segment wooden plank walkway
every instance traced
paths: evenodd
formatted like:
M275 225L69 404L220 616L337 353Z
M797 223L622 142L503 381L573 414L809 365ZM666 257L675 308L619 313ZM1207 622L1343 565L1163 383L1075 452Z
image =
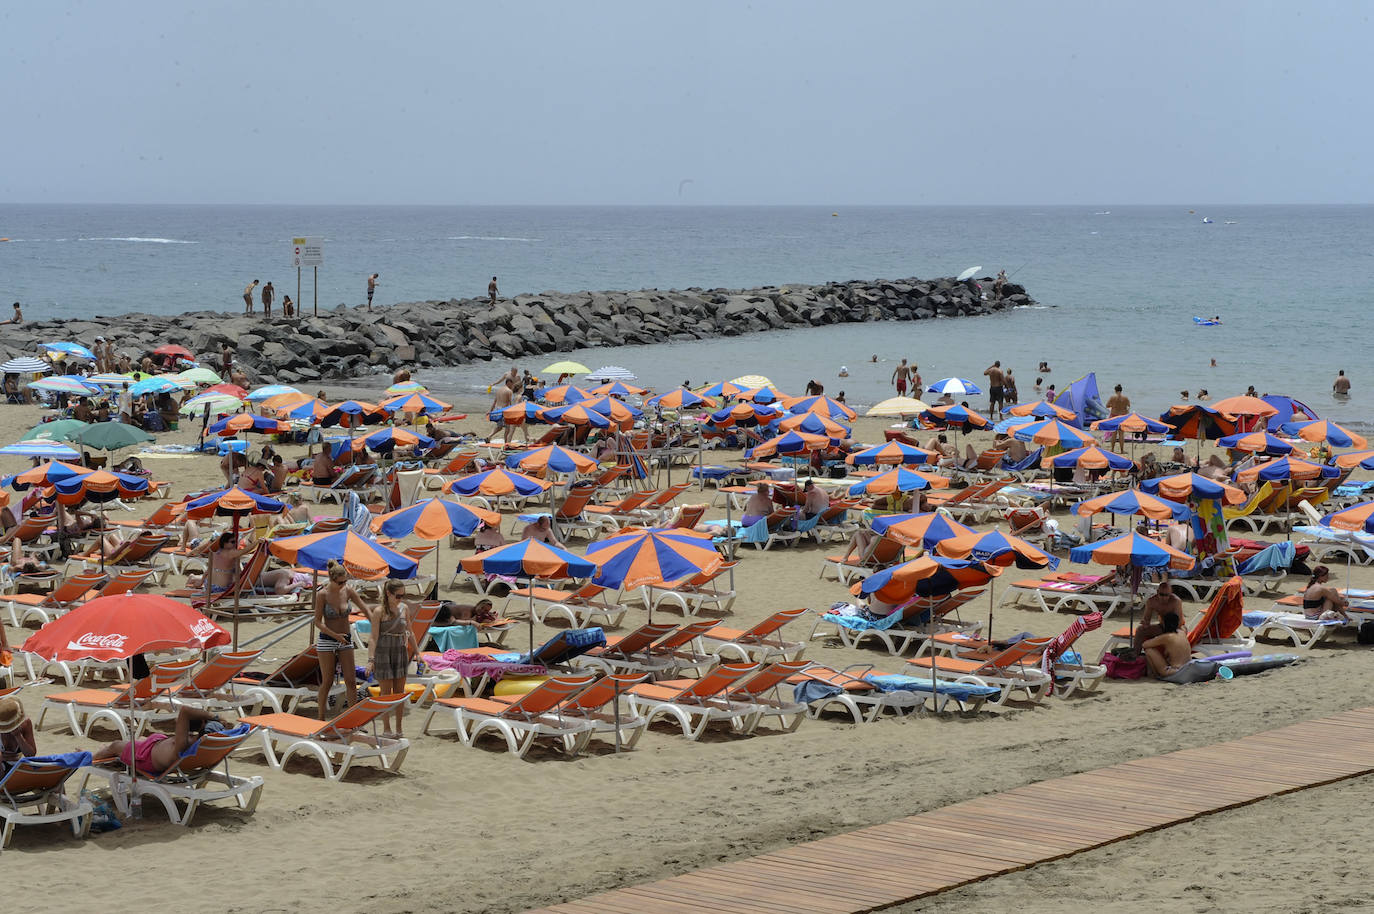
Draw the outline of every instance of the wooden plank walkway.
M786 849L542 909L533 914L697 914L860 914L919 898L1270 797L1374 772L1374 708L1363 708L1205 747L1184 750L1033 784Z

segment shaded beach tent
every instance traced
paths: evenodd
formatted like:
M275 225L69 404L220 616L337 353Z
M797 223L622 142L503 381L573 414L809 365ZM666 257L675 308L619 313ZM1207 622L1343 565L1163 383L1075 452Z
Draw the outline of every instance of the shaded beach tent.
M1310 480L1320 478L1334 478L1340 475L1340 469L1336 466L1321 464L1290 457L1284 457L1250 467L1236 474L1236 481L1255 483L1300 480Z
M743 386L729 381L721 381L696 391L698 395L710 398L732 398L747 388Z
M418 393L428 393L429 389L423 384L417 381L410 380L394 383L386 388L384 392L393 396L398 396L403 394Z
M782 415L782 411L769 405L752 403L746 401L722 409L710 414L710 422L717 427L724 428L733 425L747 425L751 422L765 424Z
M1127 471L1134 467L1134 461L1126 457L1104 449L1094 444L1041 459L1041 466L1045 468L1078 468L1097 470Z
M1286 425L1284 430L1290 430L1303 440L1318 443L1325 443L1332 447L1344 447L1367 448L1369 442L1365 437L1351 431L1330 420L1310 420Z
M476 506L434 497L371 519L371 529L395 540L410 535L429 541L443 540L451 536L462 537L473 535L482 524L498 529L502 518L499 513ZM441 550L434 549L436 576L435 581L439 581Z
M303 393L296 388L287 385L275 384L257 387L244 398L249 402L258 403L286 394L299 394Z
M1008 429L1015 439L1053 447L1076 448L1083 448L1096 444L1096 439L1091 435L1058 419L1045 419Z
M1181 502L1158 497L1135 489L1109 493L1079 502L1073 510L1080 516L1089 516L1100 513L1128 516L1143 516L1153 520L1167 520L1187 521L1194 514L1187 505Z
M154 436L135 426L121 423L107 422L91 424L75 433L71 439L85 448L107 451L114 451L140 444L153 441Z
M39 344L39 348L51 353L55 352L62 353L68 356L75 356L87 361L95 361L95 355L90 349L78 343L58 341L60 342L48 342Z
M1139 433L1162 434L1169 430L1169 426L1164 423L1135 412L1096 421L1091 426L1095 431L1109 433L1121 432L1134 434Z
M828 436L810 434L794 431L766 440L745 453L746 459L760 459L776 454L798 454L824 450L831 446L831 440Z
M535 393L548 404L555 404L568 405L593 398L593 394L579 387L572 385L563 385L551 388L541 388Z
M186 381L194 385L215 385L223 382L221 376L211 369L201 366L187 369L172 376L173 378Z
M881 515L874 518L871 525L873 532L907 546L918 546L930 551L942 540L977 533L973 529L940 512L923 512L925 513Z
M594 388L589 392L595 397L617 397L634 396L641 397L649 393L648 389L636 387L620 381L612 381Z
M539 374L552 374L556 375L563 374L572 375L589 373L590 369L581 363L573 361L564 360L553 363L542 370Z
M1244 504L1248 499L1245 493L1240 489L1195 473L1181 473L1173 475L1144 480L1140 485L1141 491L1179 502L1197 500L1223 501L1230 505Z
M1274 407L1278 411L1268 419L1267 426L1270 431L1279 432L1285 424L1315 420L1320 418L1317 412L1311 407L1303 402L1285 395L1264 394L1259 398Z
M718 405L716 400L695 393L685 388L679 388L648 399L644 404L646 408L679 409L688 409L699 407L710 409Z
M1017 405L1008 410L1008 414L1018 417L1045 418L1056 418L1066 422L1071 422L1077 418L1076 414L1071 410L1042 399Z
M418 570L416 561L371 539L360 536L349 529L339 531L268 540L268 548L272 553L287 562L298 564L316 571L325 571L330 560L340 562L352 576L368 580L385 578L412 579Z
M531 539L503 545L460 560L461 567L470 573L500 575L531 581L535 579L553 580L590 578L597 572L597 565L590 560L561 548ZM534 636L533 587L529 587L529 651L532 656L534 649Z
M1159 416L1161 421L1172 429L1172 435L1182 438L1193 438L1199 440L1199 447L1202 440L1213 440L1236 433L1237 429L1234 418L1220 413L1215 408L1199 404L1177 404Z
M40 359L30 356L20 356L8 360L0 365L0 372L7 373L29 374L46 373L53 371L52 365ZM123 381L129 378L122 378Z
M420 392L401 394L384 401L379 404L382 409L391 413L400 413L404 415L433 415L441 413L451 408L451 404Z
M413 447L419 450L428 450L435 446L435 439L403 428L387 427L353 440L351 446L355 451L367 448L384 454L398 447Z
M970 559L992 566L1003 568L1014 566L1019 569L1058 568L1059 559L1021 538L995 530L981 533L977 532L943 540L936 545L936 551L951 559ZM989 580L989 613L987 629L981 634L984 640L992 641L993 619L995 604L995 577Z
M813 435L824 435L836 442L851 438L852 432L850 428L816 413L784 415L776 421L779 430L784 432L795 431Z
M1090 372L1070 383L1056 396L1054 403L1075 413L1075 419L1065 421L1081 429L1086 423L1107 417L1108 413L1101 400L1094 371Z
M628 370L620 366L606 365L598 368L588 373L588 380L605 382L612 381L631 381L636 380L636 376Z
M949 486L949 479L939 475L896 467L853 485L848 490L848 495L864 495L879 496L933 488L944 488Z
M102 392L99 387L87 383L77 376L63 375L54 375L30 382L27 386L31 389L72 396L85 397L98 395Z
M1284 455L1294 451L1294 446L1278 438L1266 431L1259 430L1253 432L1236 434L1223 437L1217 440L1218 446L1250 453L1262 453L1272 455Z
M939 455L933 452L898 441L889 441L882 445L875 446L847 455L845 462L854 465L903 465L912 466L938 461Z
M232 437L250 432L262 434L278 434L290 431L290 424L278 420L251 413L240 413L218 420L207 428L207 433L221 437Z
M582 401L559 407L545 408L539 411L540 418L547 422L581 426L586 425L599 429L609 428L613 423L609 417L593 409L588 405L588 401Z
M741 390L752 389L764 387L773 387L773 382L765 376L759 375L744 375L731 380L731 384L738 385Z
M936 381L926 388L927 393L947 394L952 397L982 394L981 389L971 380L955 377L951 377Z
M487 415L490 421L505 425L518 426L527 423L540 423L548 421L544 417L544 408L530 401L520 401L492 411Z
M134 396L142 396L150 394L157 394L170 393L184 389L181 384L165 376L148 376L130 385L129 393Z
M588 544L586 557L598 566L591 583L604 587L631 590L641 587L670 584L701 574L710 574L720 569L724 561L723 556L717 551L709 534L686 529L647 529L631 527L623 529L609 538ZM649 621L652 622L652 601L648 601L650 612Z
M557 445L548 445L527 452L509 455L504 461L508 468L527 473L546 473L550 472L563 473L589 472L596 469L599 465L596 461L585 455Z
M43 440L66 441L86 427L89 423L74 419L60 419L50 422L40 423L27 431L20 437L19 441Z
M847 405L824 395L796 397L784 398L783 403L784 408L793 413L814 413L835 421L854 421L857 417L857 412Z
M0 448L0 455L7 456L37 457L41 459L63 461L80 459L80 452L66 445L52 440L40 439L25 441L20 441Z
M534 497L544 492L552 485L550 482L512 471L502 467L499 467L455 479L445 485L444 491L461 495L470 496L478 495L489 496L519 495L525 497Z
M186 416L196 416L204 414L208 410L209 415L218 415L236 412L244 407L244 403L241 399L222 393L199 394L189 400L178 409L179 414Z
M866 411L865 415L872 417L899 417L903 418L917 416L932 409L929 405L919 399L902 396L897 396L879 402Z

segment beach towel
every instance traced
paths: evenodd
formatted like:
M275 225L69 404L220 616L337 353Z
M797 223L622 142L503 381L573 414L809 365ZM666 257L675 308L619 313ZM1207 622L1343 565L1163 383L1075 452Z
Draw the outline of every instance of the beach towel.
M930 678L909 676L898 674L881 674L862 677L883 692L900 691L910 691L928 693L932 692L932 684ZM969 684L941 680L936 682L934 691L938 694L949 696L960 702L964 702L977 697L990 698L999 694L1000 690L994 687Z
M1100 628L1103 618L1101 612L1093 612L1077 618L1059 635L1053 639L1043 652L1041 663L1042 670L1050 679L1047 694L1053 694L1054 686L1054 665L1079 636L1086 632Z
M547 669L543 665L502 661L501 656L520 657L516 654L489 656L484 654L466 653L451 649L438 656L426 656L426 663L432 671L453 670L466 679L486 675L494 682L506 675L529 675L546 673Z
M92 764L93 757L90 752L82 751L75 751L67 753L42 756L35 756L24 759L33 764L48 767L59 767L80 768Z
M371 522L373 515L367 509L357 492L348 491L343 513L348 520L350 530L360 536L372 539Z
M1296 547L1290 542L1276 543L1267 546L1243 562L1237 570L1241 576L1266 572L1286 572L1291 566L1297 554Z
M840 694L845 690L839 686L814 680L806 680L795 685L793 694L795 702L802 704L809 704L814 701L829 698Z

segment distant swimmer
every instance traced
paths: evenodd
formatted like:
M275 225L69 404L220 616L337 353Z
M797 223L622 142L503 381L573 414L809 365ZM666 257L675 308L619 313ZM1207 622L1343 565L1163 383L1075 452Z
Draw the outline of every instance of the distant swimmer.
M847 367L842 365L838 373L838 377L844 378L849 376L849 371L848 373Z
M23 323L23 317L20 302L17 301L13 303L13 314L11 318L0 322L0 325L19 325Z
M1217 361L1214 357L1210 359L1210 367L1217 368Z
M1048 373L1052 370L1048 362L1042 360L1039 364L1037 371L1042 374Z
M1218 314L1211 319L1217 325L1221 325L1222 321Z
M1348 396L1351 385L1349 380L1344 371L1340 370L1337 377L1333 383L1332 389L1334 394L1338 396Z
M368 278L366 290L367 294L367 310L372 312L372 303L376 287L378 284L379 273L374 273Z
M254 279L244 290L243 297L245 304L245 314L250 315L254 313L254 305L253 296L256 289L260 283L259 279Z
M497 301L498 290L497 283L497 277L493 276L488 286L488 290L489 302L493 304Z

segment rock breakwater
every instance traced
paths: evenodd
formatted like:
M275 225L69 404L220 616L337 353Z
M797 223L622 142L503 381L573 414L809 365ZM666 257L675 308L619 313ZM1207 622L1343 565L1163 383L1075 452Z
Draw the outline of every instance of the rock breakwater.
M971 283L947 279L907 279L761 287L743 290L709 289L561 292L522 295L492 303L480 298L402 303L372 311L344 306L291 321L221 312L194 312L171 316L136 313L107 317L29 322L0 332L0 350L7 356L31 354L44 342L73 341L90 346L98 335L115 340L116 350L136 359L166 342L184 345L209 365L218 366L221 343L235 347L236 359L254 383L297 383L364 375L405 366L442 367L495 358L513 358L581 348L702 339L775 329L893 320L902 321L977 316L1035 303L1022 286L1007 282L995 301L990 277L981 279L982 296Z

